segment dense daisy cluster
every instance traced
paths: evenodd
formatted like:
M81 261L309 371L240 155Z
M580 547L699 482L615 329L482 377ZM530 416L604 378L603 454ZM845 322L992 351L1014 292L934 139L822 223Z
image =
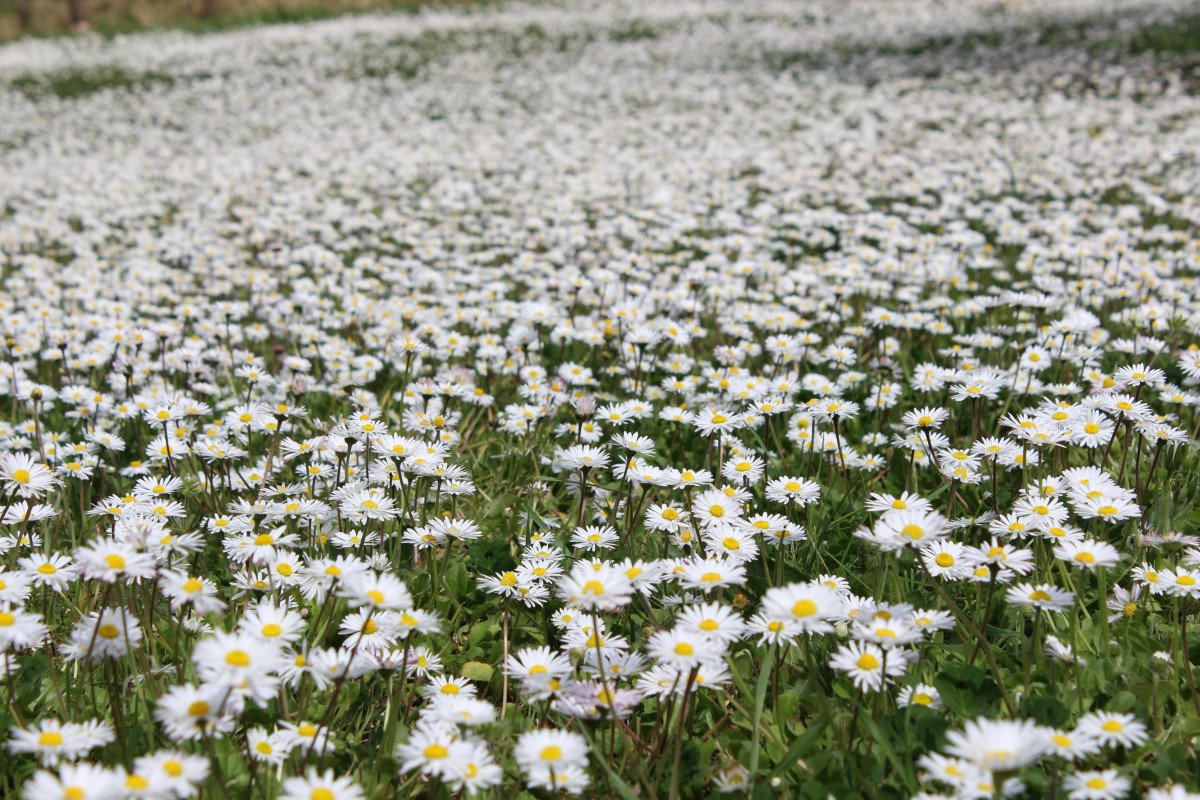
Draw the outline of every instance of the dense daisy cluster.
M109 41L32 41L0 49L0 734L0 796L48 800L208 798L705 797L724 793L805 798L1199 798L1200 457L1194 450L1200 394L1199 96L1189 61L1153 43L1196 22L1188 2L687 1L537 5L361 18L199 37L164 33Z

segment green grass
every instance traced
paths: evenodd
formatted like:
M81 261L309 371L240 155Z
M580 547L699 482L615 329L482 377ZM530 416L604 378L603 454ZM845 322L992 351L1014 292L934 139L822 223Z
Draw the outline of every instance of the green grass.
M610 40L622 42L634 42L657 39L661 33L647 21L635 19L628 22L610 32Z
M130 90L175 85L177 78L166 73L156 72L134 73L118 67L108 67L96 70L75 70L43 76L27 74L14 79L9 83L10 87L33 97L49 94L62 99L80 98L108 89Z
M1200 53L1200 13L1177 16L1169 22L1150 23L1131 32L1114 32L1116 19L1108 18L1071 22L1043 21L1037 24L1020 26L1006 30L965 31L957 34L929 36L904 44L863 46L850 44L818 50L801 49L765 53L770 69L781 72L796 67L803 69L843 64L864 56L916 59L921 57L968 58L1020 44L1055 50L1079 48L1094 56L1111 59L1147 54L1176 58Z
M1164 54L1191 54L1200 53L1200 13L1180 17L1169 23L1146 27L1137 32L1129 42L1129 51L1135 54L1150 52Z

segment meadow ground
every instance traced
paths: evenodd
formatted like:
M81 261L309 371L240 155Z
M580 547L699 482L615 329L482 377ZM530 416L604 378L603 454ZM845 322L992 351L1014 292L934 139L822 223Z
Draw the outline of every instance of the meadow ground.
M428 6L447 8L479 5L489 0L73 0L88 29L106 36L166 26L172 26L195 32L208 32L251 25L306 21L368 11L390 11L413 12ZM23 35L62 35L71 32L73 26L71 0L28 0L29 21L27 30L23 30L18 5L23 0L0 0L0 42L16 39Z
M0 48L0 734L0 796L48 800L207 798L704 798L1199 798L1200 457L1195 450L1200 378L1200 7L1178 0L943 3L935 0L679 0L487 6L235 30L27 40Z

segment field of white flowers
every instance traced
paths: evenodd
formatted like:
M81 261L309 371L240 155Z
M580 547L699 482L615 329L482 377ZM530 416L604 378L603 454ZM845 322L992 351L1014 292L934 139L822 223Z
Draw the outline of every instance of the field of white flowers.
M1027 798L1193 800L1200 797L1200 453L1200 6L1180 0L807 0L592 1L364 17L200 36L168 32L113 39L33 40L0 48L0 798L32 800L586 798Z

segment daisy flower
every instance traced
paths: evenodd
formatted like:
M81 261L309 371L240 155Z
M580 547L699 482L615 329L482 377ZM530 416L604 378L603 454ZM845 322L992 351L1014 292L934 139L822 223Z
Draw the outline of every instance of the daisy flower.
M767 499L782 505L794 504L799 507L804 507L818 500L821 492L820 486L815 482L802 478L785 476L769 481L766 488L766 495Z
M563 770L568 768L585 766L589 749L582 735L569 731L550 729L540 729L521 734L513 751L513 756L524 773L529 776Z
M885 650L874 644L863 642L848 642L833 653L830 659L830 665L834 670L846 673L858 689L865 691L879 691L886 685L892 683L907 670L909 654L904 649Z
M1109 746L1136 747L1148 738L1147 727L1132 714L1105 712L1089 713L1080 719L1076 729L1079 734L1092 737L1103 745Z
M761 606L764 617L786 621L792 628L800 631L821 633L832 630L829 620L841 615L844 606L840 595L825 585L793 583L786 586L769 589L764 593Z
M1132 786L1132 782L1113 769L1077 772L1064 777L1063 786L1070 800L1115 800L1127 796Z
M1058 612L1064 611L1074 603L1075 594L1048 584L1019 583L1009 587L1006 593L1006 599L1015 605L1021 605Z
M1009 771L1019 769L1039 759L1048 749L1046 730L1030 720L993 720L979 718L967 722L963 729L948 732L946 752L963 759L981 769L993 772Z
M740 585L746 581L746 569L741 563L726 559L706 558L697 560L690 560L683 564L678 579L682 587L707 591L711 591L730 586Z
M303 777L292 777L284 780L279 800L365 800L366 796L362 788L349 777L337 777L332 770L319 771L315 768L310 767Z

